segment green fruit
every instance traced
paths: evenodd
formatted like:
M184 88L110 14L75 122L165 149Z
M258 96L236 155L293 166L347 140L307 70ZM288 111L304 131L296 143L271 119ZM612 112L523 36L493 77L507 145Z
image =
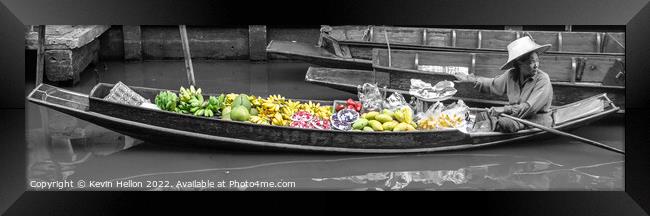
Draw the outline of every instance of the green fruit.
M402 122L406 122L408 123L413 121L413 111L408 107L402 107L401 110L404 114L404 121Z
M386 122L382 124L383 129L387 131L392 131L399 123L395 121L388 121L390 122Z
M232 104L233 107L242 106L247 107L245 108L251 110L251 104L249 99L247 95L245 94L240 94L240 95L236 97Z
M376 131L383 131L383 129L382 125L379 121L375 120L370 120L368 123L372 128L373 129Z
M353 124L352 127L355 129L362 129L368 125L368 120L363 118L361 118L357 119Z
M369 112L367 113L365 118L368 120L374 120L376 115L380 114L378 113L380 112L373 111L371 112Z
M367 119L367 113L363 113L360 117L361 118Z
M229 120L231 120L230 113L232 109L232 107L228 106L229 107L225 107L222 112L222 119Z
M375 120L380 121L378 122L384 123L388 122L393 121L393 118L390 116L386 114L379 114L375 116Z
M257 116L259 114L257 109L255 108L251 108L250 111L250 115L253 116Z
M404 122L404 113L401 111L396 111L395 113L394 111L393 117L399 122Z
M246 121L250 119L249 109L242 105L243 106L238 106L232 109L231 113L230 111L230 116L232 120L237 121Z
M392 130L396 132L399 131L407 131L409 126L410 126L409 124L405 123L400 123Z
M388 115L392 117L394 113L393 111L386 109L384 109L382 113Z
M415 131L416 129L413 125L409 124L407 126L407 131Z
M369 132L374 131L373 128L369 127L367 127L367 126L363 128L363 131L368 131Z
M174 93L170 91L163 91L158 94L155 99L155 103L160 109L170 111L175 111L177 107L176 103L177 105L178 98L175 93Z
M410 125L414 127L412 128L417 128L417 124L416 123L412 121L411 123L410 121Z

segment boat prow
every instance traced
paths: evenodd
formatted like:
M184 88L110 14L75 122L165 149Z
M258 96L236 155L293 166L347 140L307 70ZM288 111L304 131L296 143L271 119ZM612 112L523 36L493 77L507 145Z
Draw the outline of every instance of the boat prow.
M372 63L370 60L360 59L338 56L324 48L309 44L300 42L282 41L272 40L268 45L266 49L267 53L280 55L289 58L303 61L326 67L361 69L372 69Z

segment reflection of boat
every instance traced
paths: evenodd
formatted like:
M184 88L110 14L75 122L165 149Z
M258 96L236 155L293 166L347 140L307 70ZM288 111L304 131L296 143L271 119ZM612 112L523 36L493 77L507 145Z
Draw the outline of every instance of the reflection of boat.
M357 93L358 87L366 83L375 83L381 87L386 86L386 92L397 92L401 94L408 95L411 78L418 79L431 83L436 83L443 80L451 80L456 79L452 76L447 74L439 74L404 70L392 68L388 68L382 71L378 70L374 71L330 68L310 67L305 76L305 81L353 93ZM613 86L607 87L586 84L554 83L554 105L563 105L601 93L606 92L608 97L613 97L616 105L624 105L624 87ZM473 88L473 84L463 83L456 83L455 86L458 92L453 99L463 99L469 106L479 107L502 106L507 104L507 97L481 93Z
M386 37L392 49L423 50L465 52L506 52L506 46L512 41L523 36L531 36L539 44L552 44L552 48L547 53L568 56L577 55L606 56L620 57L624 56L625 33L619 32L573 32L551 31L525 31L501 30L459 29L425 28L381 26L323 26L320 41L328 40L339 45L340 49L347 50L349 57L363 59L371 59L372 48L387 48Z
M391 132L359 132L307 129L262 125L185 115L110 102L103 99L114 85L101 83L94 87L89 96L43 84L40 85L29 94L28 101L49 107L109 129L143 140L156 141L160 143L201 144L216 147L225 147L340 152L373 153L397 153L424 152L465 149L500 144L530 138L547 133L538 129L523 130L515 133L483 132L466 133L456 129L443 129L435 131ZM614 106L604 94L602 94L564 106L553 108L556 129L565 130L575 129L617 111L618 107ZM131 87L136 92L151 101L162 90L142 87ZM482 109L471 109L473 113L485 111ZM331 104L331 102L319 101L323 104Z
M623 162L613 158L588 158L577 164L567 164L550 161L538 156L521 156L494 154L446 154L424 155L392 155L361 157L322 155L268 155L261 154L245 155L215 152L195 156L190 161L160 161L157 165L163 169L152 173L149 167L140 168L144 173L135 174L131 171L125 171L121 168L127 163L114 158L106 157L84 170L96 170L96 166L102 166L108 170L116 170L119 174L100 178L109 181L128 181L167 180L175 187L178 181L185 182L197 180L229 181L242 181L295 182L295 188L274 188L261 186L249 188L220 187L216 188L157 188L156 190L291 190L348 190L361 189L398 190L501 190L506 189L543 190L564 188L569 189L603 189L618 190L622 189L622 172ZM131 161L136 167L146 161L150 162L150 158L137 156ZM204 167L194 167L188 169L187 163L195 164L203 157L208 160ZM148 152L153 148L157 150L156 146L144 146L137 151ZM599 168L598 172L592 173L591 168Z

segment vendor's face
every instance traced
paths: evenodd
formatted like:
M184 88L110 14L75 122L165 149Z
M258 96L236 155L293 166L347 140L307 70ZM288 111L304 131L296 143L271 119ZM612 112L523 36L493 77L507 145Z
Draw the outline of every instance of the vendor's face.
M516 61L515 64L518 64L521 74L527 76L532 75L539 66L539 58L537 53L533 52L528 57L528 58L525 57Z

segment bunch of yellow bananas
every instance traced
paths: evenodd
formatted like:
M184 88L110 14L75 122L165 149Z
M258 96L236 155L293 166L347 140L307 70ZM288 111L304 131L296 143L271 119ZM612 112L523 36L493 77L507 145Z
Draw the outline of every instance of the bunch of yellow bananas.
M227 106L231 106L233 101L234 101L237 96L239 96L239 94L231 93L226 95L225 104L226 108Z
M255 97L251 99L252 107L256 108L258 112L257 118L253 119L256 121L250 121L256 123L263 123L281 126L288 126L291 122L291 117L295 111L291 111L290 107L295 106L291 100L287 100L283 97L279 95L271 95L266 99L259 97Z
M251 116L249 120L249 122L253 123L258 124L270 125L269 120L262 117L256 116Z
M463 122L463 118L462 117L455 114L450 115L443 113L439 114L441 115L435 116L428 116L427 118L419 120L417 125L420 126L417 128L422 129L429 130L441 128L455 128L459 126Z
M313 115L314 115L322 119L329 119L332 114L332 107L330 106L321 106L320 103L314 103L311 101L307 102L309 103L302 103L299 108L299 110L306 111Z

